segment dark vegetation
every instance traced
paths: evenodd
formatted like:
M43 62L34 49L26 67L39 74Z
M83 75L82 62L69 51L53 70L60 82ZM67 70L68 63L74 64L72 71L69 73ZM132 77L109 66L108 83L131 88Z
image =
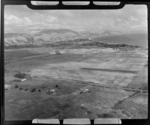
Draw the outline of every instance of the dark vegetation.
M22 86L21 88L20 86L20 90L23 90Z
M26 91L28 91L27 87L25 90Z
M57 84L55 87L59 89L60 89L60 88Z
M26 74L24 73L18 72L20 73L15 74L14 76L18 78L22 78L20 79L26 78Z
M55 51L56 56L57 55L61 55L60 51L56 50L58 51Z
M87 39L77 39L79 40L69 41L63 41L55 43L50 44L47 46L55 47L59 47L59 46L63 47L61 46L67 47L65 46L72 47L88 47L86 46L94 47L98 47L111 48L116 49L121 48L119 49L123 48L127 48L127 47L132 49L133 48L138 48L139 46L123 44L116 44L104 43L96 41L92 41Z
M35 92L37 90L34 88L30 90L32 91L30 92Z
M18 72L18 73L13 76L20 79L25 79L26 77L26 79L30 78L30 75L25 73ZM17 82L19 82L18 79Z
M13 82L21 82L21 80L19 79L14 79Z
M118 49L119 47L119 49L128 47L133 48L137 48L140 46L135 46L124 44L111 44L96 42L92 42L94 43L84 43L81 45L86 46L94 46L92 47L96 46L94 47L100 47L109 48Z
M13 87L17 88L20 86L16 85Z

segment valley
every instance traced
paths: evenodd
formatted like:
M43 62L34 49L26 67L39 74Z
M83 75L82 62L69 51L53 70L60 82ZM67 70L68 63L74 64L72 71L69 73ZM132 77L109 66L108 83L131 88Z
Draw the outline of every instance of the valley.
M80 44L66 45L64 46L60 45L50 46L26 47L6 49L5 53L5 108L6 120L31 120L37 118L56 118L60 119L69 118L88 118L92 119L99 118L111 118L132 119L147 118L148 108L148 68L147 64L148 56L148 50L141 47L115 44L117 45L102 43L98 46L89 44L91 45ZM82 43L81 39L80 43Z

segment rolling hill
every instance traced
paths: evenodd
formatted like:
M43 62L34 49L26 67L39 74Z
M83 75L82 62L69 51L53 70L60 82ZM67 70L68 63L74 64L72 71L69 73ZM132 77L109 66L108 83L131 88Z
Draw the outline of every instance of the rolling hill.
M36 34L26 33L5 33L5 46L6 48L17 47L30 47L47 45L60 46L64 45L65 46L70 46L74 45L83 46L97 46L110 47L115 45L116 43L119 48L118 44L121 45L126 46L124 45L140 46L146 48L148 48L147 35L143 33L133 34L125 34L111 35L113 34L108 35L96 34L83 33L79 33L75 31L67 29L54 29L50 30L41 30L35 33Z
M40 31L35 34L19 33L5 33L5 37L4 42L5 40L5 47L15 46L19 46L36 45L42 45L46 44L53 43L66 40L71 40L79 37L79 34L77 32L70 30L66 29L62 29L60 30L44 30Z

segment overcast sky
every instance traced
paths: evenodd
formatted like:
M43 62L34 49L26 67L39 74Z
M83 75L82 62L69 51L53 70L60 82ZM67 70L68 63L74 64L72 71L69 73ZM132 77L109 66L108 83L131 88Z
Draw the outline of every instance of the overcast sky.
M26 6L20 5L21 6L12 5L8 5L6 6L5 7L5 32L21 32L37 30L46 28L49 29L56 29L65 28L74 30L79 32L84 31L92 32L96 32L98 33L106 30L110 30L114 32L130 33L137 32L143 32L147 31L147 7L144 5L126 5L123 9L115 10L34 10L30 9Z

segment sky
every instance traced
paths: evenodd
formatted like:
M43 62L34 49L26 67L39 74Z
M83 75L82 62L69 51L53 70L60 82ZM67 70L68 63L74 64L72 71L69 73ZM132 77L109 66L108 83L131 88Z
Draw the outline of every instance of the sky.
M22 32L37 31L41 29L69 29L80 32L85 32L100 33L106 30L107 31L108 30L113 32L130 33L147 32L147 6L145 5L125 5L125 7L121 9L117 10L33 10L24 5L17 6L15 5L6 5L5 8L4 14L5 32L12 32L10 33Z

